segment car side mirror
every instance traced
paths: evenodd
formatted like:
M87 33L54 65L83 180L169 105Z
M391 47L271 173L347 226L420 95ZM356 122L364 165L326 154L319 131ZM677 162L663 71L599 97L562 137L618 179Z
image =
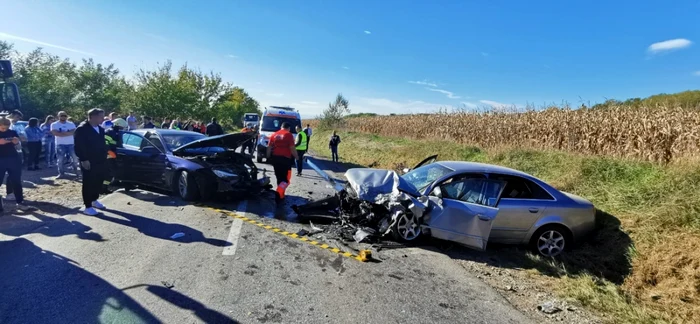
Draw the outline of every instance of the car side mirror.
M441 190L439 186L432 189L432 195L439 198L443 198L443 195Z
M148 154L154 156L154 157L159 155L162 153L156 147L152 146L147 146L143 148L142 148L141 152L145 154Z

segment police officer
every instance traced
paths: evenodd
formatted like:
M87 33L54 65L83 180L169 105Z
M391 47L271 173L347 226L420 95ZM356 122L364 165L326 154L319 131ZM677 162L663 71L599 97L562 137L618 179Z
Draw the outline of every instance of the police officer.
M119 118L112 121L112 126L105 131L105 143L108 149L107 156L107 164L108 168L103 184L104 192L111 192L110 187L116 186L117 182L116 176L117 174L116 152L118 147L122 147L122 136L121 132L128 127L128 123L123 118Z
M304 155L308 149L308 136L306 132L302 130L301 126L297 124L296 129L297 134L296 138L295 147L298 157L296 161L297 171L297 176L301 176L303 168L303 161Z

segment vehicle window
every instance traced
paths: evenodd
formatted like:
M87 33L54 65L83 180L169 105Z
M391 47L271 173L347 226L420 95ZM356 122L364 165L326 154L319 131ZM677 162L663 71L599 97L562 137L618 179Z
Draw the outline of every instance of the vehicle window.
M483 197L481 204L491 207L496 207L498 200L502 190L508 183L504 181L496 180L488 179L490 180L485 180L485 189Z
M139 149L141 148L141 144L143 140L141 137L133 134L128 134L131 136L126 137L126 138L123 143L123 145L126 145L134 147Z
M502 195L502 198L509 199L528 199L551 200L555 200L552 196L540 186L530 180L519 177L498 175L493 179L498 179L508 181Z
M281 125L284 121L290 123L290 132L296 134L296 126L301 126L301 120L294 118L290 118L269 116L265 116L262 121L261 129L262 131L273 132L280 130Z
M245 117L245 121L256 121L258 120L258 116L256 115L246 115Z
M165 148L164 148L163 144L158 136L152 133L147 133L146 139L151 143L149 143L144 141L142 148L148 144L152 144L157 148L163 152L165 152Z
M453 171L450 169L439 164L429 164L412 170L405 174L401 176L401 177L416 188L419 192L423 192L429 185L439 178Z
M198 140L205 138L206 136L202 134L191 133L187 133L183 134L170 134L162 136L165 143L164 143L167 147L171 151L179 147L192 142Z
M128 139L133 136L131 135L133 134L126 133L122 133L122 145L126 144Z
M477 203L480 201L481 193L484 183L484 179L476 178L464 178L461 179L442 184L441 189L443 193L443 198L458 200L471 203Z

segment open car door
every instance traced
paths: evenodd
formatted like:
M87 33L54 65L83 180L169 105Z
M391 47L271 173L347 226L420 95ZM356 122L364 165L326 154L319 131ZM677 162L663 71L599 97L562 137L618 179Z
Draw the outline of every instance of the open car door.
M138 134L127 132L122 132L122 147L117 148L117 168L116 173L117 179L121 181L139 183L154 186L162 187L164 183L164 177L167 161L166 155L151 142Z
M456 242L477 250L485 250L494 220L498 212L497 203L505 186L505 181L482 178L467 178L434 188L429 198L436 203L427 222L423 227L428 228L432 236L436 238Z

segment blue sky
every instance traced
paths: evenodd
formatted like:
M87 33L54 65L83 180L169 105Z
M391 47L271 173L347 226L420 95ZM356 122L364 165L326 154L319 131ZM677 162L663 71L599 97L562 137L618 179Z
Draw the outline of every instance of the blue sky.
M115 63L127 76L140 67L150 68L170 58L177 67L186 62L191 66L219 72L225 80L244 87L263 105L289 105L299 108L303 116L316 116L340 91L348 98L352 112L413 113L455 108L556 103L568 102L574 105L601 102L608 98L624 99L700 88L700 1L470 1L466 0L404 1L277 0L261 1L113 1L99 0L13 1L1 0L4 15L0 38L11 41L23 52L42 45L47 51L77 60L89 56L102 63Z

